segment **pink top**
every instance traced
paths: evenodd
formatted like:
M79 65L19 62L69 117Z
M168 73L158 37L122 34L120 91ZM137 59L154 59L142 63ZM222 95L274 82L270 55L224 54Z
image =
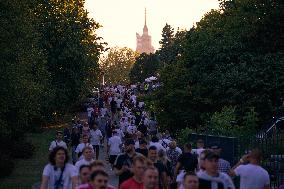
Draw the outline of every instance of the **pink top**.
M92 185L88 183L87 184L83 184L76 187L76 189L93 189ZM111 185L109 185L105 188L108 189L114 189L116 188Z

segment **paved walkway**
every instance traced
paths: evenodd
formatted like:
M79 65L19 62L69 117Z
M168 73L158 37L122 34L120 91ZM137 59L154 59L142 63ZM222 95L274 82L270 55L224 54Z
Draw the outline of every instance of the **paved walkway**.
M99 159L101 160L105 163L106 167L106 171L109 175L109 184L115 187L116 188L118 188L118 176L116 176L114 172L111 168L110 164L106 161L106 151L105 146L103 149L101 146L100 151Z

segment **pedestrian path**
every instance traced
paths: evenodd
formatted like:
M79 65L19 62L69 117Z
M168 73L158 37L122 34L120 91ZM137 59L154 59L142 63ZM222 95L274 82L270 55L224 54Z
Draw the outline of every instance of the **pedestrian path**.
M100 147L100 151L99 160L102 160L105 164L105 171L108 173L109 177L109 184L115 187L116 188L118 188L118 176L116 176L114 172L111 167L112 166L108 163L109 162L105 160L107 159L106 152L106 148L104 147Z

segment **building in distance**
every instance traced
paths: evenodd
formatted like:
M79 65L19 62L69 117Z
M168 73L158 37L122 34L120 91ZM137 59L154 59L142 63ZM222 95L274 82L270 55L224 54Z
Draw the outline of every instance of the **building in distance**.
M147 20L146 21L147 17L146 12L146 7L145 10L145 22L144 24L143 33L141 37L137 32L136 35L136 41L137 45L136 47L136 51L140 53L148 53L146 54L154 53L155 49L154 48L152 45L152 41L151 37L148 33Z

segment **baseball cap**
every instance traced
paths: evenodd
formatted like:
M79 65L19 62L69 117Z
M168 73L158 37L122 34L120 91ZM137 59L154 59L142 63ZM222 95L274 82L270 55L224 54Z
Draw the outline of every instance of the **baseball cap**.
M205 155L204 160L207 159L211 160L212 159L219 159L219 155L213 152L209 152Z
M135 143L133 139L126 139L125 144L126 145L132 145L130 144L135 145Z

